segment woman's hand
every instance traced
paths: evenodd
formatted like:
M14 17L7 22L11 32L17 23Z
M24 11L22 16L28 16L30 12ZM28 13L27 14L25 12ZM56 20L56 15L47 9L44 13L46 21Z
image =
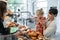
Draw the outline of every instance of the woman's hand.
M16 23L15 22L6 23L9 25L7 25L8 27L12 27L16 25Z

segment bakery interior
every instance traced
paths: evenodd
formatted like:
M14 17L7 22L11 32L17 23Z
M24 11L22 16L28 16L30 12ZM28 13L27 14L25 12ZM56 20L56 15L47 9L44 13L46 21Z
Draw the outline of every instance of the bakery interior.
M5 16L5 26L7 27L7 26L9 26L9 32L10 34L7 35L2 35L0 36L0 40L48 40L48 38L43 38L43 36L39 33L35 31L36 30L36 27L35 26L37 25L35 24L35 20L32 18L35 17L35 14L37 9L43 8L43 11L44 11L44 17L46 17L47 19L48 11L49 11L50 7L57 7L58 10L58 14L56 19L57 29L55 34L55 38L54 38L55 40L60 40L60 0L0 0L0 1L3 1L7 3L7 13L6 14L9 14ZM28 33L25 33L26 32L28 31ZM38 34L38 36L36 36ZM14 35L13 37L12 35ZM37 39L38 37L39 39ZM21 30L23 30L21 31ZM15 36L15 35L17 35ZM19 29L19 30L18 29ZM18 31L17 31L18 30ZM25 34L24 33L25 33ZM29 34L30 33L30 34ZM5 38L6 38L6 39Z

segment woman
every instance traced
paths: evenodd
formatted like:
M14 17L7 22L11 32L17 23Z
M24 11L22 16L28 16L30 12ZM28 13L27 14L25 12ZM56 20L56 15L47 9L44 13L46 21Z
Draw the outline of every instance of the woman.
M7 11L7 3L3 1L0 1L0 34L5 35L9 33L10 32L6 30L8 30L8 28L4 28L4 23L3 25L4 20L4 16Z
M57 16L58 12L59 11L55 8L51 8L49 11L47 24L47 28L44 30L43 35L51 40L54 40L54 37L53 39L55 32L56 34L56 28L55 17Z

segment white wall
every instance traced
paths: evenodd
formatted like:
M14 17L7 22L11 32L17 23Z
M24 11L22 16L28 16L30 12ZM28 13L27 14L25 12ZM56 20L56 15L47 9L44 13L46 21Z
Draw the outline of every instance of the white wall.
M58 6L58 0L47 0L48 2L48 11L49 9L49 8L54 6Z
M57 22L57 32L59 32L60 34L60 0L58 0L58 9L59 13L58 11Z

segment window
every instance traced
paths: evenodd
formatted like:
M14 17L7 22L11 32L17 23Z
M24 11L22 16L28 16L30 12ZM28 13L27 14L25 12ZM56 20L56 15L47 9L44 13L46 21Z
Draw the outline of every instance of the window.
M18 8L19 9L22 11L23 11L27 10L27 0L8 0L8 9L12 10L14 12L18 12Z

